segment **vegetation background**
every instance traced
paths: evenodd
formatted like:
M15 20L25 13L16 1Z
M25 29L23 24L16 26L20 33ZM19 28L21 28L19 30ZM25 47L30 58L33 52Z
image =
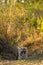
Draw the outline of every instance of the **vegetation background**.
M7 46L7 49L9 45L9 48L12 48L9 50L13 49L13 50L12 54L14 51L15 47L14 46L18 47L22 47L26 46L29 50L29 55L32 54L33 51L38 50L39 52L39 49L41 53L43 50L43 0L0 0L0 50L1 48L0 53L1 51L0 57L4 56L2 55L6 53L5 52L1 52L3 48L4 49L5 47L5 50ZM6 50L8 51L9 49ZM12 56L14 57L13 54ZM2 45L3 43L3 47ZM15 54L17 54L16 52Z

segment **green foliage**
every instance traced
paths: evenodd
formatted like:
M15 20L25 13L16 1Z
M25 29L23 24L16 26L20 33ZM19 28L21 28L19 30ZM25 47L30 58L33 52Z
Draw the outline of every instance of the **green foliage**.
M37 27L37 20L34 18L32 18L31 21L31 25L35 27Z
M41 32L43 32L43 19L42 16L39 20L38 18L38 23L37 24L40 31Z

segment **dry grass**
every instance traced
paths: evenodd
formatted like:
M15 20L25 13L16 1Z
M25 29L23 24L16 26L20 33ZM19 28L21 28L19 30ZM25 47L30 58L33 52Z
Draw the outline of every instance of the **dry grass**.
M0 61L0 65L43 65L43 60L33 60L35 61L31 60L19 60L13 61L9 61L3 60L5 61Z

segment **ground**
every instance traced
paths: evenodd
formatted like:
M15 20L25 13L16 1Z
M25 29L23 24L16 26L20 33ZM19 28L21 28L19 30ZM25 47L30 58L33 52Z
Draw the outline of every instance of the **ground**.
M4 61L0 61L0 65L43 65L43 60L19 60L13 61L14 60L10 61L7 60L7 62L5 59Z

